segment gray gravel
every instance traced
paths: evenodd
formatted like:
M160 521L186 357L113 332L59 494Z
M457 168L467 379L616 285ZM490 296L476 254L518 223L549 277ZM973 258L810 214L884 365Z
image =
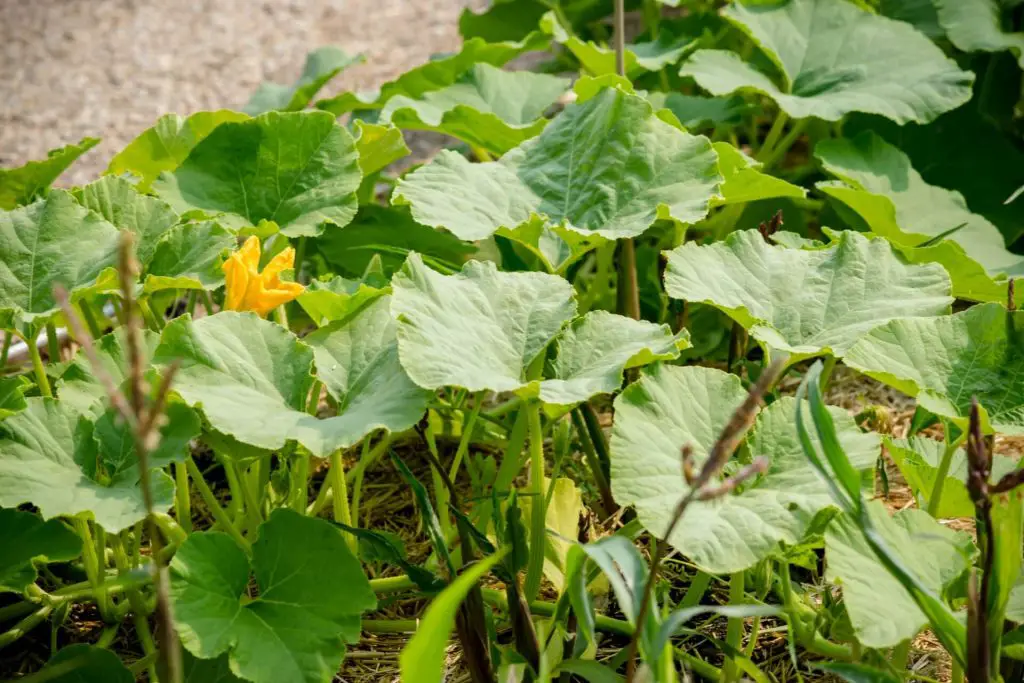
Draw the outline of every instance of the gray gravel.
M110 157L163 114L242 106L262 79L289 83L300 73L307 50L332 43L351 53L365 53L368 62L348 69L336 78L325 92L374 86L428 59L432 53L451 51L458 47L457 19L464 6L481 6L481 0L0 0L0 166L14 166L46 155L47 150L93 135L104 140L70 169L58 184L79 184L93 179L105 168Z

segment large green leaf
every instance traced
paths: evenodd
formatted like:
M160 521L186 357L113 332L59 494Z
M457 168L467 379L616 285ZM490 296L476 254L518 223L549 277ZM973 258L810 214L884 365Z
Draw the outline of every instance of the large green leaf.
M660 536L666 532L677 503L689 491L681 472L680 448L691 445L698 468L746 393L737 377L708 367L654 367L615 400L616 419L611 438L611 480L617 503L634 506L643 525ZM759 414L749 444L751 455L768 457L770 470L739 493L712 501L692 503L669 542L703 568L716 573L735 572L752 566L778 549L780 543L792 545L801 541L818 512L834 506L829 490L803 454L795 427L796 400L787 397L776 401ZM861 433L852 418L838 407L830 411L838 426L841 441L857 468L871 468L879 452L878 435Z
M393 279L394 297L392 312L398 321L399 349L403 366L415 383L430 389L455 385L471 390L516 391L554 405L571 405L597 394L615 392L621 385L623 369L676 357L689 338L673 336L668 327L604 312L590 312L563 329L576 313L572 287L560 277L539 273L498 271L492 263L471 261L460 273L447 277L427 268L416 254ZM545 371L531 375L531 364L555 340L555 353Z
M493 153L501 154L539 133L548 122L543 115L569 88L569 80L558 77L525 71L509 72L482 62L476 65L455 83L442 89L429 91L416 98L399 95L388 100L380 114L380 121L406 129L430 130L446 134Z
M340 400L339 415L321 420L304 410L312 386L314 350L279 325L248 313L224 312L194 321L184 316L165 327L154 361L160 364L182 361L173 388L189 404L199 407L213 428L249 445L270 449L280 448L294 439L318 456L326 456L334 449L351 446L376 428L399 430L408 428L419 416L409 422L413 402L422 408L423 395L410 384L394 358L394 328L383 324L380 307L370 307L341 327L334 326L317 333L318 354L324 361L320 376Z
M58 520L50 520L45 522L33 513L0 507L0 535L4 540L4 552L0 559L0 592L22 592L37 579L36 561L49 562L69 561L78 557L81 552L82 544L77 534Z
M924 510L933 491L945 447L942 442L920 436L907 439L886 438L887 451L913 492L920 508ZM966 485L968 466L966 451L958 447L951 456L947 476L943 481L939 508L933 512L936 518L973 517L976 509L970 498ZM997 454L993 457L991 479L996 481L1016 468L1016 460Z
M0 169L0 209L8 210L29 203L48 189L57 178L81 156L100 142L98 138L85 137L78 144L72 144L50 151L46 159L27 162L24 166L8 169Z
M967 52L979 51L994 52L1011 51L1018 60L1019 65L1024 69L1024 33L1004 31L1003 15L1004 7L1009 9L1014 4L998 0L933 0L938 14L938 20L950 41L958 48Z
M361 206L355 220L342 230L329 231L316 241L316 246L337 274L360 278L376 255L380 258L385 275L389 276L400 268L411 251L419 252L428 262L443 264L452 269L458 269L476 249L452 235L417 223L412 217L407 207L384 207L370 204Z
M741 90L755 90L774 99L781 109L793 118L814 117L834 121L853 111L879 114L900 123L930 121L970 100L973 74L963 71L927 38L907 24L870 13L844 0L792 0L776 5L732 3L724 10L723 16L752 39L779 72L775 79L741 60L737 54L721 50L698 50L683 66L681 74L693 77L703 88L718 96Z
M44 200L7 212L0 212L0 320L6 312L17 322L44 322L60 310L52 292L55 284L62 284L73 296L93 287L116 287L116 274L113 269L116 263L119 238L118 229L98 215L79 204L72 195L62 190L55 190Z
M344 654L344 642L356 642L360 633L360 614L376 607L376 599L357 559L353 556L341 531L322 520L306 517L288 509L276 509L260 527L258 540L253 544L251 567L259 594L249 598L250 563L244 551L228 535L218 532L192 534L176 553L170 567L175 620L183 645L195 656L206 659L228 652L232 671L254 683L279 683L283 681L326 683L335 676Z
M137 259L144 268L149 263L160 239L180 220L168 204L153 197L140 194L133 185L123 178L107 176L74 191L74 195L82 205L98 214L117 228L131 232L135 237L135 248Z
M970 209L983 215L1000 229L1009 245L1024 232L1024 201L1006 203L1007 198L1024 183L1024 151L1019 149L1013 138L997 128L980 113L977 107L965 106L947 113L927 125L910 124L901 126L880 117L863 115L852 117L848 124L844 124L844 133L850 137L862 130L873 130L910 157L913 166L927 183L958 191L964 196Z
M287 236L320 235L324 222L339 226L345 226L356 213L356 194L361 178L358 155L352 136L328 114L321 112L270 112L249 120L223 123L194 147L183 162L171 173L163 175L153 183L154 190L180 213L197 210L210 214L223 213L232 227L254 226L263 220L276 222Z
M845 184L819 183L818 189L840 201L859 215L873 231L902 246L915 247L959 227L949 238L962 249L933 250L916 256L935 255L951 274L957 295L986 300L1005 299L1005 282L997 282L963 259L964 254L982 266L989 276L1024 274L1024 258L1009 251L998 228L983 217L970 211L960 193L927 184L915 170L904 153L875 134L865 132L852 139L825 140L816 146L815 153L829 173L841 179Z
M384 83L378 91L366 93L345 92L329 99L317 101L316 106L337 116L354 110L379 109L393 96L400 95L417 98L428 92L442 89L455 83L460 77L479 63L501 66L527 51L545 49L550 41L538 32L532 32L521 40L489 43L480 38L472 38L465 41L457 53L437 58L403 73L394 80Z
M53 656L38 675L40 680L45 680L51 683L131 683L136 680L134 674L124 665L113 651L96 646L79 643L65 646ZM50 670L59 668L62 672L55 675Z
M233 674L230 668L230 661L228 655L223 655L215 659L200 659L191 654L188 650L182 650L183 666L183 683L241 683L244 679L239 678Z
M224 282L224 273L222 267L225 255L237 246L237 240L232 234L213 221L199 221L179 225L168 231L154 247L152 257L144 273L144 289L147 293L170 289L218 289Z
M402 363L412 380L425 388L457 386L471 390L513 391L527 385L526 370L575 314L576 306L571 285L561 277L540 273L500 273L492 262L470 261L459 274L444 276L425 266L419 254L413 254L392 280L393 294L392 312L398 321L398 339Z
M307 55L302 74L294 84L284 85L272 82L263 82L242 109L248 114L255 116L272 110L287 111L297 111L305 108L321 88L343 70L365 60L362 55L351 56L335 46L326 46L310 51Z
M920 406L965 425L973 396L977 398L991 427L1003 433L1024 435L1024 312L1009 313L998 303L978 305L952 316L894 320L873 330L850 349L843 360L847 365L916 398Z
M854 521L845 514L830 524L825 534L826 575L829 580L840 583L846 608L858 640L866 646L874 648L891 647L914 637L929 622L911 596L878 560ZM939 595L966 570L973 546L968 535L946 528L924 511L912 508L902 511L891 517L881 501L872 501L867 507L877 531L905 567L920 579L925 586Z
M805 357L826 353L841 356L862 336L874 327L893 318L947 314L951 303L949 275L937 264L909 265L901 261L884 239L869 239L849 230L840 234L838 241L825 248L810 250L794 249L768 244L756 230L731 233L725 241L703 246L690 242L668 253L668 266L665 276L666 291L674 298L714 305L750 331L753 337L769 348Z
M303 340L312 347L318 377L338 403L338 411L348 422L398 432L412 427L424 416L431 393L413 383L400 364L396 333L397 325L390 313L391 296L382 296L376 298L353 318L332 323L306 336Z
M411 204L414 218L425 225L446 228L464 240L484 239L500 229L511 231L532 221L587 235L613 239L639 235L659 218L672 218L688 224L704 218L722 180L717 169L717 156L707 138L689 135L660 119L646 100L609 87L585 102L569 106L537 137L509 152L497 162L473 164L455 152L442 152L434 161L401 180L393 198L394 202Z
M493 2L484 10L478 13L469 8L465 8L459 18L459 33L464 39L479 38L494 42L506 40L520 40L536 30L541 19L550 9L541 0L498 0Z
M154 180L164 171L173 171L184 161L192 149L222 123L248 120L248 115L228 110L196 112L188 117L171 114L161 117L154 126L143 132L111 160L107 172L115 175L130 174L139 179L138 190L147 192Z
M13 507L30 502L38 508L44 519L91 512L97 522L109 531L117 532L146 517L136 464L117 443L108 438L97 438L92 421L69 406L50 398L29 398L25 410L0 422L0 505ZM164 472L154 470L151 477L155 507L163 511L169 508L173 500L174 484ZM162 428L177 433L181 425L172 423ZM181 458L188 453L179 451L176 455Z

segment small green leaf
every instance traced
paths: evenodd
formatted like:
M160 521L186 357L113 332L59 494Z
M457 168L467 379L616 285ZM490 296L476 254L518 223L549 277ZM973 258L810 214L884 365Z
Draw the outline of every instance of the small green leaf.
M79 204L70 193L55 189L46 199L8 212L0 211L0 319L6 311L17 322L42 324L60 311L52 291L55 284L62 284L76 300L87 291L117 287L115 268L120 233L116 227Z
M464 240L484 239L502 228L510 232L539 218L545 226L558 227L593 237L615 239L640 235L659 218L691 223L702 220L722 180L717 169L717 156L707 138L689 135L660 119L648 101L610 87L586 101L569 106L539 135L505 154L499 161L474 165L456 152L447 151L399 182L392 201L411 205L414 218L425 225L445 228Z
M20 167L8 169L0 169L0 209L9 210L21 205L28 204L47 191L60 175L80 157L101 142L98 138L85 137L78 144L72 144L50 151L45 160L31 161Z
M237 246L237 238L214 221L200 221L181 224L169 230L153 248L153 255L144 273L144 292L149 293L165 290L198 289L215 290L224 284L223 262L226 254Z
M180 220L169 205L155 198L141 194L126 179L107 176L72 192L82 205L98 214L117 228L130 232L135 236L134 244L137 259L144 268L149 263L159 240Z
M348 224L356 213L356 192L362 178L354 138L331 116L322 112L270 112L252 119L221 124L190 151L187 158L173 172L163 175L153 183L154 191L181 213L196 210L209 214L221 214L231 228L255 227L262 221L275 221L286 236L318 236L324 231L324 222L340 227Z
M12 509L0 508L0 534L4 539L4 552L0 560L0 592L21 593L37 579L36 562L57 562L74 560L81 552L81 541L77 535L60 521L55 519L44 522L35 514Z
M328 682L336 673L344 654L344 642L354 642L359 639L361 614L376 607L376 599L357 559L353 556L340 531L321 519L309 518L287 509L276 509L260 527L258 540L253 544L251 565L258 593L249 600L250 563L242 549L225 533L211 532L192 534L176 553L170 567L175 620L183 645L195 656L206 659L228 652L232 671L254 683L278 683L282 681Z
M100 647L79 643L65 646L50 659L40 673L48 683L133 683L135 676L125 666L114 652ZM50 678L51 671L57 669L61 672Z
M916 398L920 405L934 413L966 425L972 397L977 397L987 426L1005 434L1024 434L1024 312L1008 312L999 303L980 304L951 316L895 320L874 329L851 348L843 360L847 365Z
M307 55L302 74L293 85L283 85L272 82L263 82L242 109L245 113L254 116L274 110L283 111L297 111L305 108L321 88L343 70L355 64L362 63L365 59L362 54L351 56L335 46L326 46L310 51Z
M666 532L677 503L690 490L682 476L681 447L691 445L698 469L746 393L737 377L718 370L694 367L660 367L647 371L641 379L628 387L615 401L616 420L611 437L611 482L617 503L634 506L643 525L660 536ZM751 456L766 456L770 462L767 474L746 486L741 493L690 505L684 521L668 540L703 569L719 574L747 569L777 550L781 542L791 546L801 541L818 513L834 506L829 490L802 453L795 425L795 400L782 397L760 412L748 442ZM871 468L880 452L878 435L862 434L851 417L839 408L831 411L840 428L840 438L859 470Z
M842 515L830 524L825 534L826 577L842 586L844 602L858 640L866 646L874 648L891 647L914 637L929 622L912 597L878 560L854 521L848 515ZM910 508L891 517L881 501L872 501L866 507L876 530L899 561L936 595L940 594L966 570L973 545L966 534L948 529L922 510Z
M364 178L383 169L395 161L404 157L410 153L400 130L394 126L374 124L362 120L358 120L354 123L356 132L355 138L357 151L359 156L359 165Z
M1003 29L1004 22L1003 17L1004 7L1008 10L1015 4L996 0L933 0L938 14L938 20L950 41L958 48L966 52L984 51L993 52L1011 51L1017 59L1020 66L1024 69L1024 32L1008 32Z
M131 174L139 179L138 190L146 193L162 171L173 171L185 160L192 149L222 123L243 121L250 118L245 114L228 110L198 112L187 117L171 114L161 117L154 126L143 132L111 160L107 173L118 175Z
M33 385L25 376L0 377L0 420L1 420L22 410L26 407L24 392Z
M666 291L674 298L714 305L750 331L751 335L768 348L794 354L791 360L826 353L843 356L858 339L883 322L902 317L943 315L951 304L949 275L937 264L909 265L902 262L884 239L871 240L851 231L842 232L838 241L822 249L799 250L767 244L756 230L731 233L725 241L705 246L690 242L668 253L668 267L665 274Z
M570 88L568 79L525 71L510 72L481 62L475 66L455 83L442 89L429 91L417 98L399 95L389 99L380 114L380 121L406 129L435 131L463 140L471 145L499 155L539 133L548 122L542 115Z
M318 326L323 326L333 321L343 320L349 316L361 310L379 297L386 295L391 290L388 286L376 287L362 280L349 280L338 276L328 280L313 280L297 300L303 309Z
M400 656L401 680L405 683L435 683L444 677L444 660L450 634L455 625L456 614L462 602L477 583L505 554L500 552L473 565L465 571L443 591L433 599L419 623L416 633L404 647Z
M712 197L711 207L751 202L782 197L805 197L807 190L760 171L761 164L753 160L731 144L724 142L715 142L713 146L718 155L718 168L725 180L719 191L721 197Z
M0 422L0 506L13 507L29 502L38 507L44 519L90 512L97 522L110 532L117 532L144 518L146 513L139 482L137 463L124 457L122 448L111 448L110 440L96 438L93 422L62 402L48 398L29 398L26 409ZM168 510L173 500L174 484L166 474L154 468L151 478L155 508L159 510ZM163 429L177 429L173 424Z
M926 123L970 100L973 74L959 69L939 48L909 25L867 12L850 2L831 0L790 0L779 5L731 3L721 15L751 38L779 73L776 79L741 60L737 54L722 50L698 50L683 66L680 74L694 78L700 86L717 96L744 90L758 91L774 99L782 111L795 118L815 117L835 122L854 110L881 115L901 124L912 122Z

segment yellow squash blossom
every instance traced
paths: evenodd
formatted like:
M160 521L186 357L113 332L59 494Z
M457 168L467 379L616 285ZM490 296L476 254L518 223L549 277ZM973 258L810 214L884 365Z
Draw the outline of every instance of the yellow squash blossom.
M237 311L253 311L261 316L265 316L278 306L293 300L305 290L300 283L281 281L280 272L294 267L295 251L290 246L278 254L267 264L262 273L258 270L261 253L260 240L255 236L250 236L239 250L231 254L223 266L226 277L226 286L225 309Z

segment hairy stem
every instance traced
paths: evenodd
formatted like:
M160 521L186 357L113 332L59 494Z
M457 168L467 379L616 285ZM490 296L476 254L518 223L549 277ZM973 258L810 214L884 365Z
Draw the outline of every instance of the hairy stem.
M530 457L530 477L532 494L531 509L530 550L524 589L524 594L528 602L536 599L539 592L543 573L546 535L546 511L545 507L546 493L544 482L544 464L543 437L540 412L542 405L540 401L532 401L527 405Z
M332 509L334 520L348 526L352 526L352 519L349 502L347 485L341 448L331 452L329 472L334 493ZM346 533L345 540L354 554L358 552L358 542L355 536Z
M927 511L932 517L937 517L940 506L945 480L948 475L953 455L964 439L966 433L958 438L951 440L948 434L949 425L947 425L947 440L945 448L936 473L936 478L927 502Z
M24 336L29 353L38 387L41 395L45 397L52 397L53 395L38 346L36 334L34 334Z

